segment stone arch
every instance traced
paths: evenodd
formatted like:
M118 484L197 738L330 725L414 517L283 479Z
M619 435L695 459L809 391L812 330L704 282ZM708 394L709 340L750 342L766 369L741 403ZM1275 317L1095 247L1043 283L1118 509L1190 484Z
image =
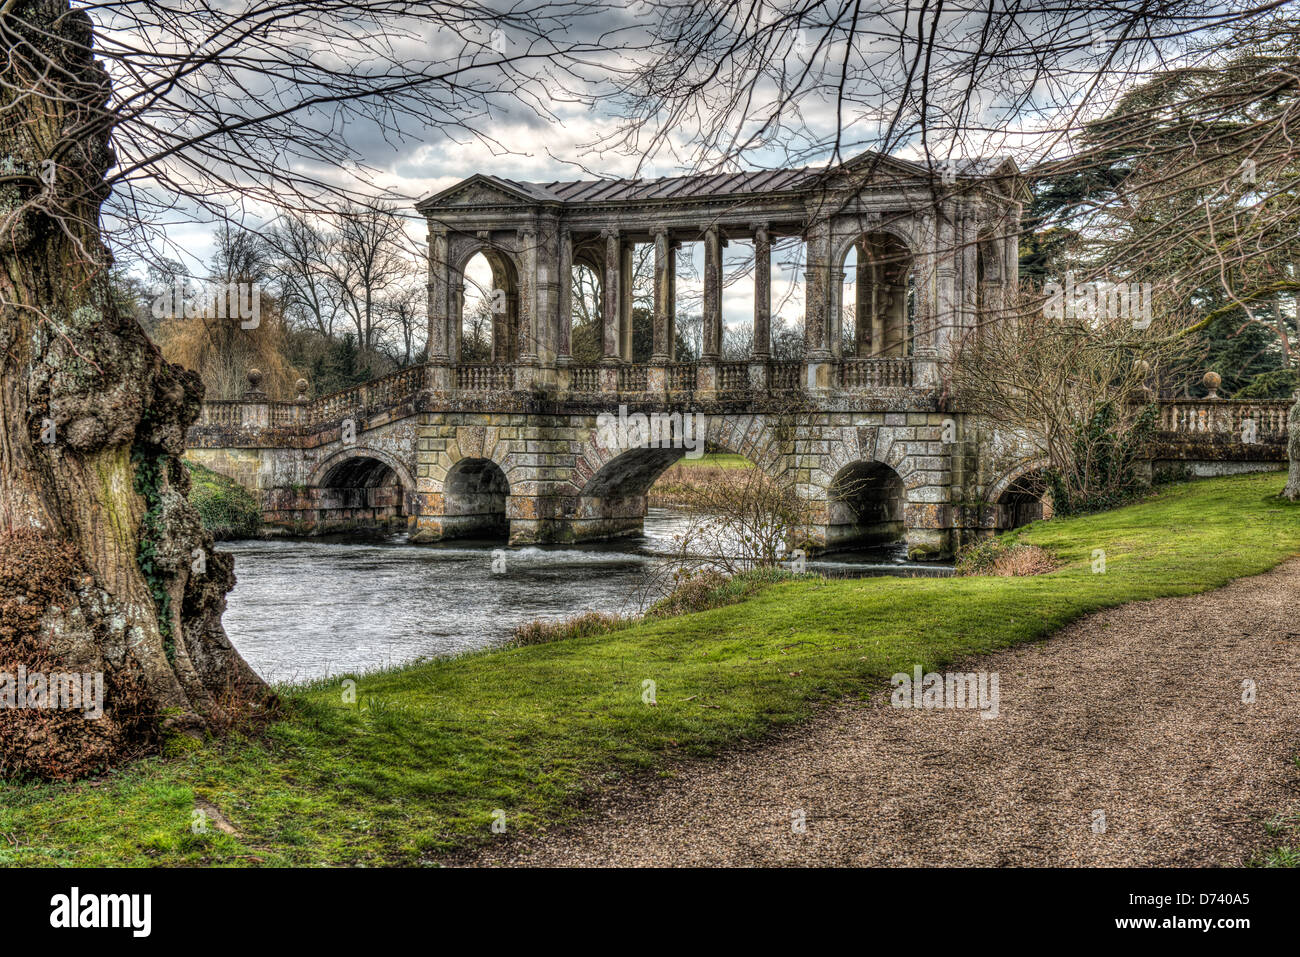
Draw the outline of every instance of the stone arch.
M464 324L466 269L473 258L481 254L487 260L492 272L492 282L487 305L492 313L491 362L506 363L515 361L519 357L523 310L527 307L522 301L521 265L515 252L488 240L478 240L461 248L451 264L450 292L452 299L450 310L455 341L454 356L459 358Z
M872 461L888 466L902 478L905 489L914 485L914 467L908 453L909 449L906 435L895 439L893 430L888 426L876 427L844 427L828 429L825 433L827 451L819 468L812 473L812 485L822 493L828 492L837 474L857 461Z
M854 544L885 544L900 541L904 538L904 510L906 491L902 475L888 464L874 460L860 459L841 468L833 475L827 491L826 547L833 548Z
M510 495L510 484L506 473L502 466L490 458L465 456L456 461L448 471L443 481L442 498L443 505L442 524L444 537L503 537L509 534L508 502Z
M408 469L390 454L366 447L353 447L336 452L317 464L310 475L308 493L318 530L369 529L403 527L413 522L418 510L414 497L415 486Z
M640 530L644 519L648 490L662 474L687 453L683 447L657 447L665 434L677 434L670 423L648 437L654 445L626 447L610 442L607 429L593 428L579 451L569 482L577 499L577 521L585 538L635 533ZM781 456L763 416L705 416L701 439L718 448L743 456L774 480L780 481L785 473Z
M872 225L841 242L832 259L833 316L836 323L831 343L837 352L841 344L844 307L845 267L850 252L856 250L855 281L855 344L857 357L903 356L913 352L912 339L920 311L916 277L917 255L911 238L898 229L881 225Z
M848 232L836 229L837 241L832 250L831 263L835 269L842 270L849 252L862 236L869 233L888 234L905 246L914 259L918 256L922 243L912 221L875 222L859 221Z
M1051 499L1042 480L1042 474L1048 464L1047 458L1037 458L1012 467L989 487L984 497L984 506L981 510L981 525L986 528L1011 529L1032 521L1052 517Z
M360 446L351 446L332 453L315 466L309 476L307 485L315 487L330 487L326 479L331 473L353 460L371 460L384 466L394 474L404 491L409 493L415 489L416 485L409 469L399 460L391 454L378 449Z
M623 480L633 479L632 489L640 488L644 477L649 474L649 481L644 483L643 495L660 475L686 453L683 448L626 448L607 442L606 429L592 428L579 451L569 481L578 494L587 495L594 488L603 493L618 488ZM705 416L702 440L728 452L744 456L774 480L781 480L785 470L766 418L760 415L739 416ZM664 433L658 432L649 436L652 441Z

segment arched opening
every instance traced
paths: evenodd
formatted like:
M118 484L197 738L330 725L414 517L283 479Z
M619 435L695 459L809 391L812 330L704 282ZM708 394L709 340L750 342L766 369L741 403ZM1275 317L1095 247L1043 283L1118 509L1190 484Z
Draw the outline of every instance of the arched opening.
M800 236L773 237L771 249L770 351L773 360L790 362L803 359L806 351L805 332L806 289L804 278L806 267L806 244Z
M683 239L676 253L676 279L674 288L676 325L676 360L683 362L694 362L699 360L703 354L705 338L703 321L704 299L704 243L700 241L691 241Z
M1001 294L1002 286L1002 266L998 246L990 236L982 236L977 245L976 254L976 330L982 329L985 322L995 319L1003 306Z
M459 461L447 472L443 488L443 537L507 538L509 531L507 501L509 494L509 484L504 472L495 462L485 458L467 458Z
M748 457L711 445L698 456L683 456L658 475L648 491L645 533L649 549L666 554L686 553L756 562L773 549L784 549L795 532L802 527L803 511L792 498L780 494L772 479Z
M359 455L342 460L331 467L321 477L315 490L317 515L316 530L322 532L356 529L399 530L406 526L405 490L400 477L390 465L374 457Z
M887 544L901 540L904 535L904 484L898 473L884 463L861 461L846 466L835 475L828 489L827 548L861 544Z
M1033 471L1016 478L997 499L997 528L1002 529L1014 529L1032 522L1052 517L1051 497L1040 471Z
M916 287L912 255L904 242L888 232L867 232L860 237L846 250L840 269L843 275L836 347L844 349L844 354L859 357L905 356L911 354L916 316Z
M601 266L596 256L597 250L591 247L576 249L571 273L570 324L570 354L574 362L580 365L597 365L603 356L603 286Z
M510 258L499 250L486 246L471 256L462 270L462 284L458 295L457 354L461 362L504 363L514 362L519 354L519 289L516 270Z
M661 431L656 435L632 436L630 449L625 441L618 443L625 451L606 462L586 484L580 495L575 520L575 533L582 539L610 538L641 533L647 512L648 492L659 476L685 455L683 447L671 447L674 442ZM642 441L670 447L636 447ZM681 416L676 415L679 429Z
M755 245L754 240L742 237L729 240L722 257L722 285L723 333L721 354L724 361L748 361L754 354L754 297Z

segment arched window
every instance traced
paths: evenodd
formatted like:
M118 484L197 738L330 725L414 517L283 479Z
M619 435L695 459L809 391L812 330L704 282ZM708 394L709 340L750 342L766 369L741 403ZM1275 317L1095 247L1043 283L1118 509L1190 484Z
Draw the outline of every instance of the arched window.
M917 309L915 278L911 251L897 236L882 232L869 232L863 234L846 252L840 269L844 274L840 320L845 353L859 357L912 355Z
M519 293L516 269L510 258L498 250L485 247L469 258L462 270L463 280L458 298L459 322L457 326L460 361L506 363L515 361L519 354Z

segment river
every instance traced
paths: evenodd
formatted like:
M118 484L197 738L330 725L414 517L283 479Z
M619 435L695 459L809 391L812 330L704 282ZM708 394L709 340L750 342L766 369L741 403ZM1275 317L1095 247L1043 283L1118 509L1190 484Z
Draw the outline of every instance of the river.
M275 539L228 542L219 547L235 555L238 584L229 596L224 622L231 641L260 675L272 682L299 682L349 672L360 672L498 645L508 640L515 626L530 620L565 618L587 610L628 614L638 612L653 567L673 551L673 539L687 520L672 510L651 508L641 537L585 545L507 548L500 543L457 541L436 545L410 546L398 537L388 540ZM903 545L844 552L809 561L807 570L832 575L946 574L947 568L907 562Z

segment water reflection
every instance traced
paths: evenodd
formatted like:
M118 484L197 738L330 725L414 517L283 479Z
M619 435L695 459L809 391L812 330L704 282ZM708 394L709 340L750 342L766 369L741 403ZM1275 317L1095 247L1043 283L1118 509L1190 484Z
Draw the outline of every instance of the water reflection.
M224 622L231 640L259 674L271 681L301 681L349 671L367 670L498 645L506 641L516 625L535 619L560 619L588 610L623 613L638 612L651 577L649 571L673 551L673 536L684 529L687 517L667 509L650 509L643 537L574 547L561 546L506 548L499 542L458 541L428 546L410 546L399 539L365 542L318 539L233 542L220 546L236 555L237 586L229 597ZM946 574L946 569L908 563L902 545L844 553L808 563L809 570L831 575ZM493 553L503 549L505 573L493 573Z

